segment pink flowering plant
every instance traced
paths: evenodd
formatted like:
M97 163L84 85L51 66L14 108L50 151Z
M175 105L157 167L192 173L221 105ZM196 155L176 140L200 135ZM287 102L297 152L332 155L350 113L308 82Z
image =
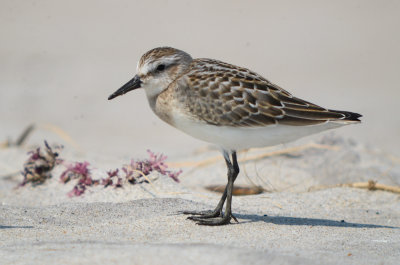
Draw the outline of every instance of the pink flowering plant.
M66 166L66 170L62 172L60 176L60 180L62 183L66 183L74 179L78 179L77 183L71 191L67 195L70 197L83 195L82 194L86 191L87 187L99 184L99 180L92 180L90 169L87 167L91 164L85 160L84 162L64 163L64 166Z
M109 187L120 188L126 183L135 184L148 183L146 176L155 171L164 176L168 176L178 183L179 181L178 177L182 172L182 170L176 171L171 171L165 163L167 156L160 154L156 154L147 149L150 158L142 160L131 160L130 164L124 166L120 169L111 170L107 171L107 178L93 179L90 167L90 163L86 161L82 162L69 162L56 158L59 154L54 152L45 141L46 150L45 154L41 153L39 148L29 153L30 157L26 163L23 171L24 179L20 186L22 186L29 182L41 184L47 179L51 177L51 172L55 165L60 164L66 168L60 175L60 182L65 183L72 181L76 183L71 191L67 194L69 197L80 196L85 193L89 187L99 185L105 188Z

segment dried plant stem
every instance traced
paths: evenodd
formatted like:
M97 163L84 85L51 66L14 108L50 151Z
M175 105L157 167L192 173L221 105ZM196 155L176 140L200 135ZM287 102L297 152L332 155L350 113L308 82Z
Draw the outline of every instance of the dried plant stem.
M233 195L238 196L249 195L253 195L262 193L266 190L259 186L252 186L248 187L239 185L237 185L233 187L233 192L232 190ZM205 187L207 190L219 193L223 193L225 189L225 185L210 185L212 186L207 186Z
M288 148L281 150L269 152L261 154L238 159L239 162L243 162L256 161L268 157L275 156L297 152L312 148L317 149L338 150L340 147L329 145L325 145L319 144L312 143L296 147ZM204 167L215 163L222 160L222 156L216 156L201 161L193 162L173 162L168 163L168 166L173 167Z
M336 146L329 145L325 145L319 144L312 143L297 147L287 148L282 150L274 151L258 155L249 156L249 157L243 159L239 159L239 162L257 161L267 157L289 154L296 152L302 151L308 149L314 148L315 149L339 150L340 148Z
M400 158L396 156L392 155L388 155L388 158L391 160L395 163L400 164Z
M141 170L132 169L132 171L139 173L141 176L142 174L142 177L146 179L152 187L157 194L159 194L159 193L157 189L152 182L144 173L145 172L139 171Z
M73 146L76 150L80 151L82 150L80 146L72 139L72 137L63 130L60 128L52 124L40 124L40 128L50 131L54 133L60 137L62 139Z
M35 125L33 124L32 124L25 128L25 129L15 143L16 146L22 146L25 142L27 138L33 131L35 129Z
M4 141L0 142L0 149L4 149L9 147L10 146L10 142L7 140L8 141Z
M312 187L307 190L309 191L313 191L327 189L337 187L348 187L365 189L372 190L379 190L386 191L394 193L399 193L400 195L400 187L398 186L393 186L381 184L371 180L367 181L369 182L359 182L351 183L339 184L331 186L322 186Z
M13 178L13 177L18 175L21 174L21 171L17 171L15 172L9 173L4 175L0 175L0 179L9 180Z
M168 195L172 195L185 194L187 193L181 192L174 192L162 193L157 189L153 183L142 171L138 170L131 170L138 173L144 177L142 178L145 178L149 183L152 187L154 191L157 195L167 194Z
M9 141L0 142L0 149L8 148L11 146L16 146L18 147L24 145L28 137L32 132L38 128L53 132L57 135L62 139L73 146L73 147L79 151L81 151L80 147L65 131L58 127L52 124L40 124L37 126L33 124L32 124L28 126L27 126L15 142L8 140Z
M3 149L8 148L11 146L15 146L19 147L23 145L30 134L34 131L35 127L35 126L33 123L25 128L21 134L15 142L8 140L0 143L0 148Z

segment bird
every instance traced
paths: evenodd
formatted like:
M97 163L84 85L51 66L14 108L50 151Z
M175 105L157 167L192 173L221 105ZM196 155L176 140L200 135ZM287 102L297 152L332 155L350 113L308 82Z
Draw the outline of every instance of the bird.
M219 147L225 160L228 180L221 199L214 210L204 211L184 211L180 213L191 215L187 218L194 221L200 225L225 225L237 220L232 213L232 193L234 183L239 173L239 165L237 159L237 151L250 148L272 146L289 142L316 133L350 124L360 123L360 114L348 111L334 110L322 107L294 96L287 91L258 74L246 68L237 66L214 59L200 58L195 59L189 54L181 50L170 47L159 47L150 50L143 54L137 64L136 75L129 81L109 96L108 101L135 89L144 88L151 110L162 120L189 135Z

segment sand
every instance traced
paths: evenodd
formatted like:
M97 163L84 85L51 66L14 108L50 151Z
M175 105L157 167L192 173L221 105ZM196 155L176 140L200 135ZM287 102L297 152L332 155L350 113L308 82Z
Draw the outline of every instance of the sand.
M240 222L221 227L207 227L197 225L178 212L185 210L206 210L214 207L221 195L204 189L208 185L225 183L225 168L222 160L199 168L185 167L179 184L167 177L157 173L148 175L152 182L133 185L125 184L123 188L92 187L83 196L70 198L66 195L74 183L61 184L58 179L63 166L55 167L53 178L36 187L29 185L15 189L22 176L1 179L0 205L0 254L3 264L23 264L30 263L51 264L55 262L66 264L94 263L141 264L219 264L223 263L244 264L397 264L400 257L400 197L395 193L352 188L334 187L333 183L343 183L367 180L373 176L381 183L391 185L399 181L399 164L363 146L341 138L323 137L312 144L306 141L287 146L288 150L297 149L301 151L281 155L273 155L279 148L255 150L239 155L240 159L261 154L272 154L265 159L243 163L242 169L247 168L238 179L238 184L250 186L249 181L265 181L263 188L271 190L258 195L244 196L235 196L233 200L233 212ZM16 165L26 160L26 150L19 148L1 149L1 161L12 160ZM86 154L86 158L92 162L93 176L104 177L106 168L99 168L107 158ZM191 162L213 157L219 153L212 149L191 155ZM182 165L190 161L186 157L171 162ZM78 159L74 154L64 150L66 156ZM256 174L264 176L268 172L270 177L260 179Z

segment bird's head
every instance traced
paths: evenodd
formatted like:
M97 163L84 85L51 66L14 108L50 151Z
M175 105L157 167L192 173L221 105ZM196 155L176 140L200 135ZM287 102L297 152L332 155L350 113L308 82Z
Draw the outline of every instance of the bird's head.
M156 96L166 89L173 81L187 70L192 60L190 55L180 50L168 47L161 47L150 50L142 56L137 65L136 76L107 98L110 100L116 97L138 88L144 88L148 97L152 97Z

